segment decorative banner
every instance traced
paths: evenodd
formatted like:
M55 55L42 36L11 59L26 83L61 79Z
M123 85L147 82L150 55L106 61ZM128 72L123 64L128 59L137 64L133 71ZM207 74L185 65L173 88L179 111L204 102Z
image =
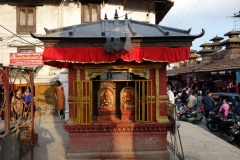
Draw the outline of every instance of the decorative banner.
M10 65L19 66L42 66L44 65L42 59L42 53L38 52L40 53L31 53L25 52L23 53L10 53Z

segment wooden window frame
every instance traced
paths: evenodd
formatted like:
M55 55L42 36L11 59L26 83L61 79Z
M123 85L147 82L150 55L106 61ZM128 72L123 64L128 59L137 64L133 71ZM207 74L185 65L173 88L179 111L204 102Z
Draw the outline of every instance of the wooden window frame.
M21 50L33 50L33 52L31 52L31 53L35 53L36 49L35 49L35 46L21 46L21 47L17 47L17 53L23 53L23 52L21 52ZM24 52L24 53L26 53ZM30 52L29 53L30 53Z
M92 5L95 3L85 3L81 5L81 23L89 23L89 22L85 22L84 19L84 14L85 16L84 10L84 6L88 5L90 11L92 11ZM97 21L100 20L101 14L100 16L101 13L100 8L100 4L96 4L97 6ZM92 19L92 12L90 15L90 22L93 22Z
M16 10L16 22L17 20L16 28L17 34L21 34L22 35L26 34L30 34L30 31L36 32L36 7L17 7ZM33 9L33 24L32 26L25 24L27 25L20 25L20 11L21 9L25 9L26 10L26 14L28 9ZM28 18L26 15L26 22L27 24L28 20L27 18Z

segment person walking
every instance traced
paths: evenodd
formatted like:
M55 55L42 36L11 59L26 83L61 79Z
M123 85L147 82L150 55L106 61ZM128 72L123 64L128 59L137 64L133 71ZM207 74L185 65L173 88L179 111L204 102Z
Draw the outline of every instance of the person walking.
M204 96L202 102L204 106L205 114L205 119L207 123L209 119L209 112L213 110L215 105L214 100L210 91L208 91L206 96Z
M175 98L173 92L171 90L171 86L169 85L167 85L167 89L166 87L167 91L168 99L169 103L175 104Z

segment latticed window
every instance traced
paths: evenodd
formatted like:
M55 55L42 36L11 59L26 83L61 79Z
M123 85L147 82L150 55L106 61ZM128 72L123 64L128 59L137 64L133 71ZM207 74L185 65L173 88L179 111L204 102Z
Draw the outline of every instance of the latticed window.
M34 7L17 7L17 33L20 34L30 34L30 31L36 32L36 8Z
M82 15L81 18L82 19L81 22L84 23L92 22L100 20L100 5L98 4L94 4L90 3L88 4L82 4L81 15Z
M31 46L26 46L22 47L18 47L17 49L17 52L20 53L26 52L33 53L35 52L35 47Z
M101 81L82 80L80 81L73 81L73 93L74 101L73 105L74 113L74 123L84 125L92 125L93 121L94 110L98 110L102 108L108 108L108 105L113 107L116 112L118 104L117 106L115 103L120 103L119 110L125 109L123 106L130 106L130 110L134 110L135 114L133 115L129 115L126 117L134 116L132 120L142 122L152 122L153 112L153 103L152 80L132 80L128 83L133 82L132 85L133 90L126 90L126 92L120 91L123 89L118 88L116 92L120 93L119 100L115 99L113 94L109 102L103 97L105 93L100 91L106 91L106 89L114 92L114 90L111 90L111 87L107 88L102 86L102 87L98 89L92 87L100 85ZM127 82L125 81L121 82L119 81L111 81L111 83L117 83L121 86ZM94 102L94 97L98 97L99 104ZM96 116L102 116L104 112L105 116L108 116L105 111L100 114ZM130 101L124 101L124 98L130 100ZM109 81L102 81L103 83L107 83ZM123 118L123 122L125 120L126 116ZM121 94L123 93L131 93L129 94ZM128 107L124 112L129 109ZM130 97L133 95L135 97ZM96 92L97 89L99 92ZM110 94L111 96L111 91Z

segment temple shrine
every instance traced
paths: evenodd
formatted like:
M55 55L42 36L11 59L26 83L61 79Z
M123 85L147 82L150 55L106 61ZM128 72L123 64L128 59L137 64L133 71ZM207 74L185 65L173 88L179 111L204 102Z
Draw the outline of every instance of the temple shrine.
M67 156L70 158L89 159L169 159L170 155L167 149L167 133L173 125L169 120L167 116L167 106L168 98L166 92L166 67L169 63L188 60L190 55L190 48L193 40L204 35L204 30L198 35L191 35L190 30L184 30L157 25L131 20L126 15L124 20L120 20L116 11L113 20L109 20L105 14L105 19L99 21L50 30L45 28L46 35L42 35L31 33L32 36L39 39L44 42L45 48L43 54L43 59L45 64L61 68L68 68L69 82L69 97L65 97L69 104L69 120L62 126L69 135L69 148Z

